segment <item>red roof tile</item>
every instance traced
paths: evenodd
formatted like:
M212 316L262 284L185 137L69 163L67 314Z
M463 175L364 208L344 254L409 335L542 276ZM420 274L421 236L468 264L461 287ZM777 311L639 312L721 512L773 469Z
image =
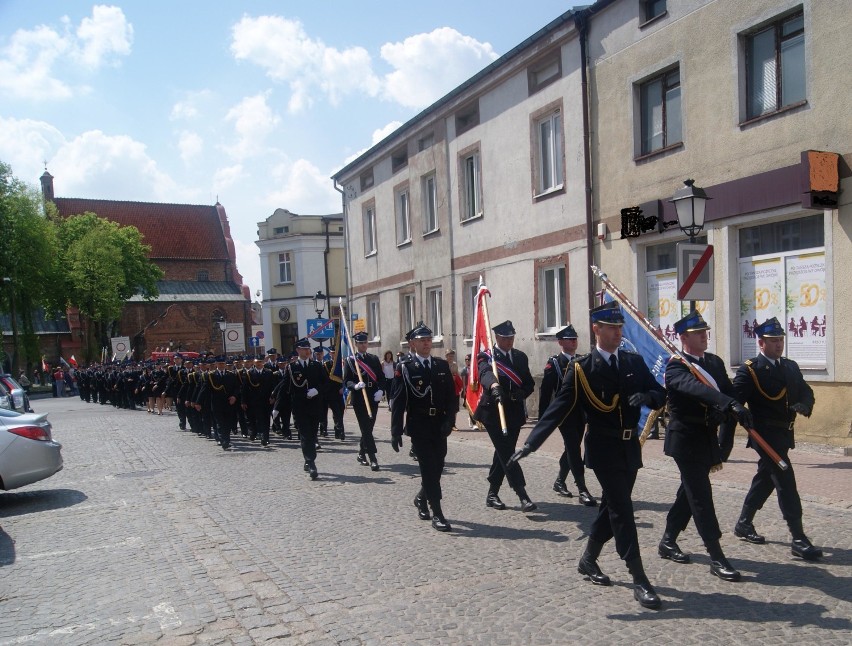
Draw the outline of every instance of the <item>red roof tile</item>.
M186 259L227 260L234 257L229 252L225 231L229 232L226 214L222 206L172 204L73 198L54 198L55 203L61 216L66 217L90 212L123 226L134 225L144 237L144 243L151 246L150 259Z

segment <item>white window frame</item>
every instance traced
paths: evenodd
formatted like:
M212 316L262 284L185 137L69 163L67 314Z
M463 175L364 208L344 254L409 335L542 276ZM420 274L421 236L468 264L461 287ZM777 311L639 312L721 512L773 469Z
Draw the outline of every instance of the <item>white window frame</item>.
M378 341L381 339L380 332L380 305L378 296L367 300L367 331L371 341Z
M422 177L421 183L423 202L423 235L425 236L438 230L438 206L437 177L435 171Z
M468 154L463 155L461 160L463 181L462 208L462 222L483 216L482 200L481 167L480 151L476 150Z
M395 195L396 224L397 246L401 246L411 242L410 203L410 192L407 185L397 191Z
M428 290L427 289L428 309L429 325L433 332L433 338L439 340L443 338L443 292L442 288L433 288Z
M536 196L543 195L563 189L565 180L564 173L564 138L561 108L535 120L536 161Z
M402 331L405 332L414 328L417 321L416 312L416 297L414 292L403 293L401 297Z
M377 254L376 235L376 223L375 204L365 206L362 213L364 245L364 252L365 258Z
M291 252L287 251L278 253L278 260L279 270L278 274L279 280L279 284L290 284L293 282L292 261L292 257Z
M544 266L539 269L539 332L543 334L549 334L557 332L568 324L568 301L567 268L565 263ZM553 274L552 287L548 287L548 276L551 272ZM552 320L548 320L551 312L547 311L552 308Z

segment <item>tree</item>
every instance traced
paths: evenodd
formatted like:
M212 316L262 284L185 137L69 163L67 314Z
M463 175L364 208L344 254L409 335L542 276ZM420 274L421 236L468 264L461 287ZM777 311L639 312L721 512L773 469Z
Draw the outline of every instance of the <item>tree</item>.
M95 213L87 212L60 221L58 225L59 252L67 304L78 307L81 313L93 321L101 346L108 346L126 301L134 295L139 295L146 300L152 300L159 295L157 283L164 273L147 258L151 246L143 245L141 233L133 226L121 227L116 223L100 218Z
M0 312L9 313L13 339L10 364L16 376L19 362L19 332L22 337L27 363L38 361L39 348L33 325L33 312L41 307L54 312L61 299L57 275L58 271L55 227L42 213L40 193L13 176L11 167L0 161L0 281Z

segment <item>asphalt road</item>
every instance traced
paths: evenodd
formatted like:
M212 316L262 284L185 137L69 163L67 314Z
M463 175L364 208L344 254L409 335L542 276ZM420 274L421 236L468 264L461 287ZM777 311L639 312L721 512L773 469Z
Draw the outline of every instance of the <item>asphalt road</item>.
M806 532L827 554L818 564L791 558L788 532L773 497L755 521L769 543L754 547L730 534L755 466L755 455L739 442L730 462L713 480L726 555L743 574L743 582L729 584L710 575L708 559L692 525L678 542L694 559L686 566L659 559L655 550L679 480L673 462L661 454L661 442L649 442L633 496L646 571L664 601L662 611L643 610L633 598L629 575L610 542L599 563L615 584L609 588L594 587L575 571L594 510L551 492L558 453L558 435L522 463L538 511L524 515L510 489L500 493L510 509L497 511L484 507L491 451L485 433L464 431L451 435L444 484L444 510L454 530L444 535L418 519L412 501L420 481L417 464L390 449L387 410L379 414L379 473L356 463L357 441L328 440L317 460L320 478L312 483L304 472L298 444L275 437L269 449L238 438L227 454L211 441L177 429L177 415L124 411L67 398L33 401L36 410L50 413L56 439L62 443L66 469L49 479L0 496L0 646L11 644L508 644L641 644L790 643L849 644L852 640L852 460L827 447L801 447L791 454L802 492ZM347 413L348 439L358 435L353 414ZM588 481L594 495L601 493L591 473Z

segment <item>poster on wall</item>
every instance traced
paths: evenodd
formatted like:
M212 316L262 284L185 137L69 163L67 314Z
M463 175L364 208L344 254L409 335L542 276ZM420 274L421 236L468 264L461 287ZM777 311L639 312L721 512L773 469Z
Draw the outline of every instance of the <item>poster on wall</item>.
M825 272L825 256L823 252L786 257L786 316L782 319L786 332L786 342L785 355L804 366L825 366L827 358L826 346L827 318Z
M784 320L785 299L784 288L783 265L781 257L757 261L745 260L740 262L740 320L741 356L743 360L756 356L758 352L757 340L753 330L755 326L772 317L777 317L779 321Z
M674 330L674 323L689 313L689 301L678 301L677 296L677 273L674 271L669 273L660 273L647 276L647 289L648 319L661 329L664 335L671 341L678 344L678 338ZM710 301L696 301L696 308L711 328L714 326L714 310ZM714 347L712 330L708 334L710 351Z

